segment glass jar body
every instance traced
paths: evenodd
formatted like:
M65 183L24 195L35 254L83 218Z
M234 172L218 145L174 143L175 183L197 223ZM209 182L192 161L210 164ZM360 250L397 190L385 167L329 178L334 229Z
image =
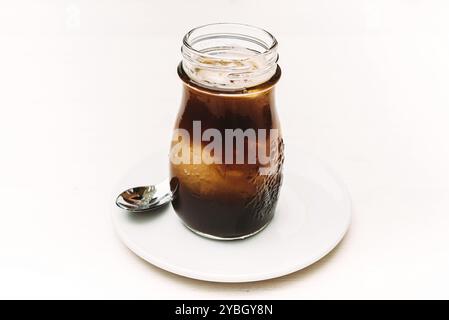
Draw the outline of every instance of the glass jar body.
M174 194L173 207L186 226L199 234L216 239L241 239L254 234L263 229L273 218L282 181L282 169L284 154L282 137L275 104L274 87L280 76L281 72L279 67L269 80L255 87L238 91L224 92L202 87L192 82L180 64L178 72L183 82L183 95L175 126L175 133L171 144L170 167L171 188Z

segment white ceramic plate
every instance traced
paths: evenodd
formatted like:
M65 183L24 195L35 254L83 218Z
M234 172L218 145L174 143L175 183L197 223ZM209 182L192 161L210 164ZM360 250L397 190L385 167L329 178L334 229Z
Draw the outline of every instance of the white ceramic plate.
M351 215L351 207L349 195L345 187L332 171L320 162L302 153L295 152L295 159L290 159L287 153L284 174L284 181L275 217L265 230L248 239L233 241L219 241L206 239L195 234L184 226L170 205L158 212L139 215L129 215L117 208L113 212L113 221L118 234L127 247L143 259L156 266L176 274L195 279L218 282L247 282L264 280L282 276L297 271L314 263L330 252L341 240L349 227ZM154 163L154 156L136 166L122 182L120 188L141 185L146 181L156 182L166 176L168 163Z

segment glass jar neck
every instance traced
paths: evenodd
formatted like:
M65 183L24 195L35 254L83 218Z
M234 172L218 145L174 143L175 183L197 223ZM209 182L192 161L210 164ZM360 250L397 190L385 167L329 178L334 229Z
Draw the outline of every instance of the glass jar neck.
M258 86L269 81L277 74L278 66L277 41L271 34L264 30L252 26L237 24L221 23L203 26L192 30L184 37L182 49L183 59L181 65L183 73L196 85L218 91L239 91Z

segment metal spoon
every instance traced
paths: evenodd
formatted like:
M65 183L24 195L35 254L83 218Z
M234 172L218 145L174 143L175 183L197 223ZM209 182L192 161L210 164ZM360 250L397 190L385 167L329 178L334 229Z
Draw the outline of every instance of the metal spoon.
M164 181L156 185L143 186L139 187L134 187L124 191L116 198L116 205L122 209L132 213L144 212L154 210L167 204L174 198L168 180L164 180Z

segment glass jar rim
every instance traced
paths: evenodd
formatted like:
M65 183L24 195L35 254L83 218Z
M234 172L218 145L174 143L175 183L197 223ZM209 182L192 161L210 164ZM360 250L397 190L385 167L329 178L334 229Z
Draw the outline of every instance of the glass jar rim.
M269 80L276 73L278 58L277 48L278 43L275 37L264 29L246 24L234 23L214 23L204 25L191 30L184 36L181 50L183 58L182 65L185 72L192 81L203 87L229 91L238 90L257 86Z
M216 23L205 24L194 28L187 32L183 38L183 46L195 53L200 55L214 57L211 55L195 48L193 43L191 41L191 37L196 31L200 31L208 28L215 27L220 27L227 28L225 27L236 28L242 28L259 32L259 33L267 36L271 40L271 44L267 48L265 45L265 50L262 52L254 52L254 56L266 54L276 49L278 45L277 39L268 31L262 28L247 24L239 23L222 22Z

